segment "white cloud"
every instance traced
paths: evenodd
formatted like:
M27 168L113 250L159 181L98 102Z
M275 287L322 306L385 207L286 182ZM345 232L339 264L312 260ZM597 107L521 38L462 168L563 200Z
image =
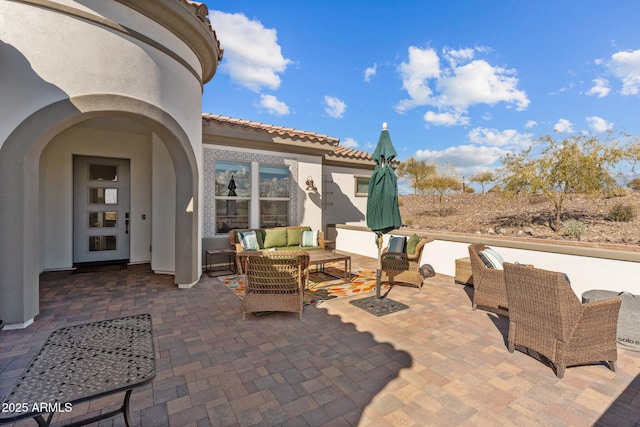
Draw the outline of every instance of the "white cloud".
M258 92L263 88L276 89L281 85L280 74L284 72L291 61L283 56L277 41L277 33L275 29L267 29L258 21L250 20L243 14L230 14L218 11L211 11L210 15L221 43L225 50L224 60L220 65L220 70L230 76L232 80L249 89Z
M330 117L337 118L342 118L346 109L347 105L342 101L336 97L326 96L324 98L325 105L326 103L325 111Z
M353 148L351 149L358 147L358 142L354 139L350 137L348 137L343 140L341 140L340 145L345 147L348 148Z
M403 87L409 97L398 102L395 107L397 112L402 113L416 107L428 105L438 107L440 113L430 112L425 115L425 120L432 124L459 125L469 123L465 121L454 122L453 117L463 118L469 107L478 104L494 105L502 102L519 110L525 110L530 102L525 92L519 89L514 70L492 65L482 59L474 59L476 53L488 51L486 48L464 48L455 50L444 47L442 57L449 66L441 67L439 54L432 48L422 49L411 45L408 50L408 60L400 64L398 70L402 80Z
M534 138L533 134L529 133L521 133L513 129L507 129L500 131L496 129L480 128L474 128L468 134L468 138L470 142L481 145L497 147L502 147L506 149L514 149L519 150L527 148L531 145Z
M435 50L430 48L422 49L411 45L408 50L409 57L408 62L402 62L398 68L403 82L403 87L407 92L410 98L400 101L396 108L399 113L421 105L428 105L435 102L431 98L433 93L427 84L427 80L440 77L440 71L439 58Z
M559 119L559 120L554 126L554 131L560 133L570 133L574 132L573 126L571 122L569 120L563 119Z
M366 68L364 74L364 80L365 82L369 82L371 78L372 77L376 75L377 69L377 63L373 63L375 64L371 67Z
M455 112L451 113L449 112L437 113L432 111L428 111L423 117L425 121L431 124L436 125L452 126L457 125L467 125L469 122L469 117L463 115L459 112Z
M475 104L485 104L494 105L499 102L505 102L509 104L515 104L517 110L525 110L530 102L525 93L517 89L518 80L512 76L515 72L499 67L494 67L484 60L475 60L465 65L453 69L453 75L439 79L438 86L441 90L439 100L441 104L450 105L461 108L465 108Z
M446 166L453 165L456 172L462 176L470 176L480 171L489 169L503 156L507 153L507 150L497 147L493 147L470 145L462 145L460 146L450 147L443 150L418 150L415 154L415 158L419 160L424 160Z
M587 123L588 122L591 129L596 132L606 132L613 129L613 123L609 122L602 118L597 116L591 116L586 119Z
M536 121L532 120L528 120L525 125L525 128L528 129L532 128L538 125L538 123Z
M443 50L443 55L447 60L452 68L455 68L458 64L463 62L467 62L474 58L475 54L475 50L470 48L465 48L457 50L450 49L446 46Z
M623 51L613 54L611 60L608 64L609 69L613 75L621 79L623 84L621 91L621 95L636 95L640 93L640 50L633 51Z
M278 100L276 96L270 95L264 95L264 94L260 96L259 107L265 108L269 114L277 115L278 116L289 115L290 113L289 107L283 102Z
M512 129L508 129L501 131L495 129L477 128L470 131L467 136L471 144L450 147L443 150L419 150L415 153L414 157L420 160L425 160L447 166L452 165L459 175L468 177L481 171L495 169L499 160L509 152L522 150L529 147L533 140L533 135L529 133L521 133Z
M598 99L604 97L608 95L610 91L609 82L605 79L598 78L591 81L595 84L587 93L589 95L597 95Z

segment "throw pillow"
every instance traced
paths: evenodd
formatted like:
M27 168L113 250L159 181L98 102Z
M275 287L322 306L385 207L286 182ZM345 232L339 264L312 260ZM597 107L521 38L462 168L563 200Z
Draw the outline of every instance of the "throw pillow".
M315 247L319 246L318 241L318 230L313 231L309 230L306 230L301 232L300 245L302 247Z
M478 254L480 258L486 267L490 269L495 269L502 270L503 268L502 264L494 255L490 253L485 250L486 251L479 251Z
M420 240L419 236L417 234L413 234L408 240L406 246L406 253L409 255L413 255L415 254L416 248Z
M301 235L301 231L306 230L310 230L310 228L306 228L302 229L297 227L293 228L287 228L287 246L301 246L300 243Z
M240 242L244 250L251 251L260 250L258 243L257 237L255 231L249 231L247 232L243 232L239 233Z
M287 247L287 228L275 228L273 229L266 229L264 239L264 248L279 247Z
M406 237L402 236L391 236L389 242L387 250L387 252L400 253L404 253L405 249L406 241Z

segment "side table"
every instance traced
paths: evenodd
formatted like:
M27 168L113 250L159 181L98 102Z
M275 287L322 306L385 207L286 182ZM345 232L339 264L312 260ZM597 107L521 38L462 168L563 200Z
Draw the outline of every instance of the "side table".
M336 241L334 240L326 240L324 241L325 245L325 250L330 250L333 252L335 252L336 248L335 250ZM331 246L331 248L328 247Z
M234 273L233 267L235 254L235 250L228 248L222 248L220 249L210 249L206 250L206 272L209 277L214 277L222 275L229 273ZM212 268L212 258L221 255L228 255L228 268L225 270L217 270L215 272Z
M471 265L470 261L470 257L455 259L455 276L454 281L458 284L473 286L473 279Z

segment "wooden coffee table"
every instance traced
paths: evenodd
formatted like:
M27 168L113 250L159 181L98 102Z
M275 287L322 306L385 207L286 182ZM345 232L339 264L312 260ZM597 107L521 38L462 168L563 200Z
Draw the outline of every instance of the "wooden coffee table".
M351 279L351 258L350 256L326 250L312 250L307 252L309 255L309 265L316 265L316 271L324 272L326 263L344 261L344 274L343 278L346 282Z

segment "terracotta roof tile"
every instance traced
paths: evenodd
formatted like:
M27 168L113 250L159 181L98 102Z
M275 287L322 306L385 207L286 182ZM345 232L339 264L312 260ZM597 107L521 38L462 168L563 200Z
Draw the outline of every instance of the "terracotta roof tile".
M218 58L217 57L219 63L222 60L224 52L224 48L222 48L219 40L217 37L215 30L214 30L208 17L209 12L208 8L206 4L189 0L181 0L183 4L184 4L192 8L195 16L202 22L207 26L212 33L217 45L219 53Z
M334 138L326 135L279 126L271 125L253 121L237 119L224 116L205 113L203 116L203 123L205 126L211 123L215 123L232 127L237 127L258 132L265 132L272 135L276 135L284 137L306 141L316 142L333 146L337 146L339 142L339 138Z
M373 161L372 154L362 151L342 146L337 146L333 152L327 155L327 156L352 159L369 160Z

